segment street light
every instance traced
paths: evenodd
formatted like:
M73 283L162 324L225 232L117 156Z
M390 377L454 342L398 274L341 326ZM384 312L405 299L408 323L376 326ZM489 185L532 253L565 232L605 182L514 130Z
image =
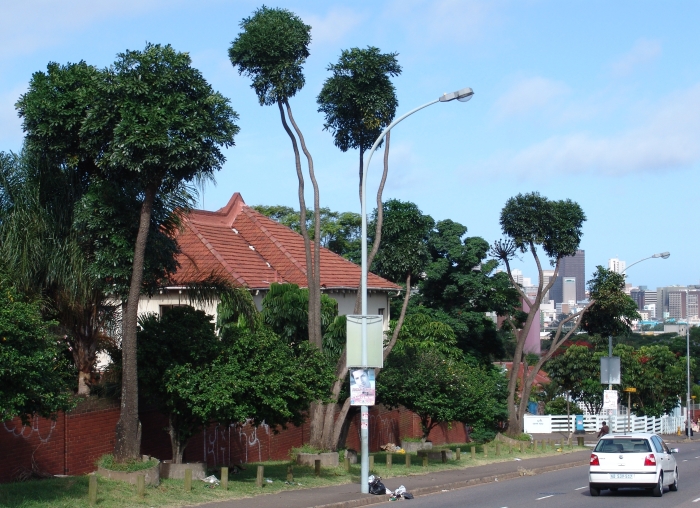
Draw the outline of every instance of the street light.
M438 102L448 102L456 99L461 102L466 102L470 100L475 92L470 88L464 88L457 91L444 94L438 98L414 109L394 120L381 134L376 140L369 152L364 165L361 186L361 313L362 317L361 324L361 359L363 367L367 366L367 277L368 270L367 263L367 224L366 201L366 182L369 165L373 154L387 133L397 124L414 113ZM369 493L368 479L369 473L368 426L361 425L361 493ZM361 405L361 421L368 421L368 406ZM405 289L409 291L410 287Z

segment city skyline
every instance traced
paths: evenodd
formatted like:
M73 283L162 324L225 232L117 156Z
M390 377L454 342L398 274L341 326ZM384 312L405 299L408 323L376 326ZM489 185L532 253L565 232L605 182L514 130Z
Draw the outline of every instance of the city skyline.
M446 92L469 86L476 92L471 102L438 104L418 113L392 131L389 179L383 197L412 201L436 220L451 219L468 226L470 236L481 236L490 243L500 238L499 214L506 201L515 194L536 191L551 199L570 199L579 203L587 216L579 248L587 252L585 280L614 256L630 264L658 252L671 251L669 260L648 260L627 272L630 284L651 286L700 283L700 267L694 258L700 241L669 213L639 214L641 200L661 204L683 200L682 190L700 186L700 72L693 48L700 46L699 4L688 0L666 4L644 1L570 3L551 0L528 2L472 0L386 0L370 3L343 1L281 1L267 6L289 8L312 27L311 55L304 66L306 86L290 103L314 159L323 205L335 211L359 211L357 188L359 154L355 151L342 153L334 146L315 99L342 49L372 45L384 52L396 52L404 72L394 79L401 114ZM251 15L263 2L207 0L195 3L159 0L78 0L62 3L28 0L3 7L4 28L0 35L0 151L20 151L22 144L21 124L13 107L34 72L45 70L48 63L88 62L99 67L109 66L122 51L144 49L146 42L172 44L176 50L189 52L194 64L240 115L236 146L226 150L227 164L216 177L218 185L205 187L198 206L211 211L221 208L233 192L242 192L250 204L298 206L293 154L275 107L260 107L247 77L237 75L226 54L243 18ZM376 192L382 157L381 149L370 166L368 188L371 196ZM524 256L512 266L533 275L535 262Z

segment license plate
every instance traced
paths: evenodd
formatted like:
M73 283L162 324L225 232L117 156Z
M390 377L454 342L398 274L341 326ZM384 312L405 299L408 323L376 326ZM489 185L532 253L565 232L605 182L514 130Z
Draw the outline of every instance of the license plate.
M635 475L631 474L610 474L610 478L613 479L633 479Z

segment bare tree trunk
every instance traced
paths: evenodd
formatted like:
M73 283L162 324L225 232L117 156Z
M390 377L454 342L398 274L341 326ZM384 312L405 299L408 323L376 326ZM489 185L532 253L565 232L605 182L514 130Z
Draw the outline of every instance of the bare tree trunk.
M141 426L138 416L137 338L136 334L137 330L138 307L141 287L143 278L144 258L150 225L152 209L157 189L157 185L152 184L147 187L141 209L139 226L134 253L129 293L123 323L122 354L122 386L120 418L116 427L114 455L117 462L124 462L129 459L137 459L140 455Z
M309 311L309 337L311 342L322 348L321 318L320 313L320 242L321 238L320 229L320 200L318 184L315 176L313 159L306 146L304 138L302 133L295 121L292 114L291 108L286 98L285 103L287 115L299 139L302 150L307 159L310 181L311 179L314 199L314 231L313 250L312 285L309 285L309 307L311 312L311 303L313 303L313 322Z
M182 464L183 456L187 443L182 444L179 438L179 434L177 431L176 424L173 420L177 417L170 413L169 420L168 432L171 441L172 459L173 464Z
M283 126L289 137L292 143L294 154L296 171L298 179L298 197L300 205L300 228L305 247L307 284L309 292L308 319L308 325L310 342L315 343L315 336L313 335L315 328L314 313L315 315L314 294L313 289L314 283L313 264L310 240L306 224L306 208L304 192L304 178L301 166L299 149L296 138L291 130L288 126L282 102L278 100L278 105Z

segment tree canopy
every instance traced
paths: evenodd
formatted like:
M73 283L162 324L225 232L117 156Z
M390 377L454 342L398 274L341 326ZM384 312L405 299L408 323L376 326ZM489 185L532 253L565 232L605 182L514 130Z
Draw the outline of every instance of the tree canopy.
M234 67L238 67L239 74L249 76L252 81L251 87L255 90L261 105L273 105L294 96L304 85L303 65L309 55L308 47L311 41L311 27L288 9L262 7L255 11L252 16L243 19L240 23L241 32L232 43L229 49L229 58Z
M382 54L378 48L370 46L365 49L357 48L342 51L338 63L327 66L332 75L327 78L317 99L319 106L318 111L324 113L325 117L324 129L330 130L334 136L334 143L343 153L349 149L357 149L363 152L369 149L385 127L393 120L398 103L394 86L390 79L401 74L401 68L396 58L397 53Z
M430 432L437 424L460 421L480 431L492 431L507 415L505 408L505 379L501 373L490 367L483 366L463 354L456 346L455 336L450 327L423 316L408 316L397 341L377 382L377 394L380 401L389 407L403 406L420 416L424 440L428 438Z

